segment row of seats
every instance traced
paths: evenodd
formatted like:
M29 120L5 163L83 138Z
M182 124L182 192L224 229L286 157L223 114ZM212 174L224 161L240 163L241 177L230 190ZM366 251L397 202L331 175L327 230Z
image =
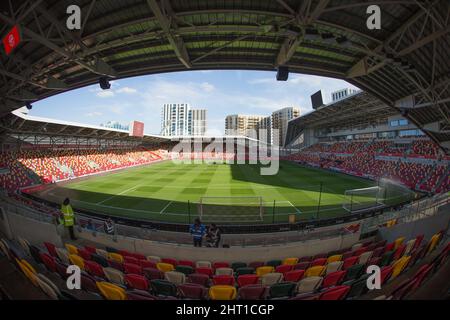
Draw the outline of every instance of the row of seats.
M290 257L280 260L247 263L239 262L219 262L178 260L144 255L111 248L100 249L89 246L81 248L66 243L65 248L58 248L50 243L45 243L45 251L31 245L24 240L20 241L23 247L38 265L43 265L48 272L59 275L63 279L67 278L67 265L78 265L82 271L82 287L85 291L102 296L107 299L135 299L142 300L167 298L176 299L270 299L287 298L300 299L313 297L319 299L355 298L365 293L367 288L365 284L367 278L366 269L369 265L377 265L381 267L382 283L393 280L407 268L413 265L436 248L444 232L439 231L427 243L423 243L423 236L419 236L406 242L403 237L387 245L385 241L360 243L351 248L309 257ZM22 270L38 286L38 274L21 259L17 263ZM28 270L24 271L23 264Z

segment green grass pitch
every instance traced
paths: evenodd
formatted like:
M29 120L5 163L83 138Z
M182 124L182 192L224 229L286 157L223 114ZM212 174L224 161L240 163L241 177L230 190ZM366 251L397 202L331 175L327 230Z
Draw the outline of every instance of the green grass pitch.
M260 165L242 164L177 164L167 161L146 166L128 169L100 176L95 176L53 186L38 195L42 197L59 202L68 195L71 199L75 208L82 208L117 216L147 220L180 223L190 223L199 213L198 203L201 197L231 197L248 197L249 203L239 205L237 214L231 207L221 206L223 212L228 212L230 215L204 216L212 221L220 223L287 223L289 214L294 214L297 221L317 218L321 181L323 185L319 218L333 217L348 214L342 207L345 190L370 187L376 184L372 181L317 169L301 167L296 164L288 162L281 162L281 168L276 176L260 176ZM245 206L252 206L258 196L262 201L263 220L258 213L258 209L250 208L246 214Z

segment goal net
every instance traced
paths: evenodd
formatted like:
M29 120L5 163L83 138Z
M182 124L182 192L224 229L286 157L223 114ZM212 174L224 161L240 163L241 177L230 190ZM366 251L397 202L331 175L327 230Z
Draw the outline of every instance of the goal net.
M342 206L345 211L349 212L353 212L362 210L367 209L375 208L384 206L385 188L378 186L374 186L376 187L372 187L357 189L345 190L344 200Z
M238 223L259 222L263 221L264 209L262 197L201 197L198 204L198 212L200 217L203 222L216 223Z

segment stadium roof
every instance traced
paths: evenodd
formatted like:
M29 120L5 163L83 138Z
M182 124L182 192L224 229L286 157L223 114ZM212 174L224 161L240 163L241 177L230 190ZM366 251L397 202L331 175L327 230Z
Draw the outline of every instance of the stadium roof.
M344 79L374 95L391 107L401 107L409 110L407 117L443 146L450 146L450 34L450 1L384 0L375 1L357 0L229 0L119 0L17 0L0 2L1 33L3 37L15 23L20 26L22 41L9 57L2 51L0 71L0 115L22 106L25 101L35 101L58 93L98 82L100 77L120 78L145 74L185 70L224 69L274 70L278 65L287 65L290 71ZM81 7L82 22L80 31L69 31L66 27L67 7L75 3ZM366 12L369 3L380 5L381 11L381 30L368 30L366 23L369 16Z

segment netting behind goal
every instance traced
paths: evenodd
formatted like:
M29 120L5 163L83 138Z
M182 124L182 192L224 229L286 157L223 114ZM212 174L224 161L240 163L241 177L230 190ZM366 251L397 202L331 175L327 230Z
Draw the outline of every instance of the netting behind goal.
M264 209L262 197L203 197L199 200L198 207L198 212L200 217L203 222L216 223L238 223L259 222L263 221Z
M345 210L349 212L353 212L366 209L375 208L384 206L385 188L378 186L374 186L376 187L372 187L357 189L345 190L344 201L342 206Z

